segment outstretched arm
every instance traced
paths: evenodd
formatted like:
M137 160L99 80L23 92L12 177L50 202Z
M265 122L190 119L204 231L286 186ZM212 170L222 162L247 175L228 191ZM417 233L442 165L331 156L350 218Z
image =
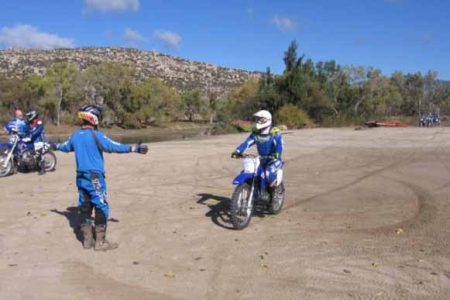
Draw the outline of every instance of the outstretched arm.
M66 142L62 143L55 144L51 143L53 149L68 153L74 151L73 145L72 142L72 137L70 137Z
M99 131L94 131L94 137L96 140L97 145L102 151L110 153L127 153L132 152L133 148L131 145L126 144L122 144L111 139L106 136L106 135Z

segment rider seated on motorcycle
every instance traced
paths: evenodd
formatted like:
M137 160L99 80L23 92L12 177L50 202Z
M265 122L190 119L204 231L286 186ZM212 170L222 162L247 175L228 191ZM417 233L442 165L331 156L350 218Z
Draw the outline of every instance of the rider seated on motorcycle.
M264 174L271 190L276 190L280 185L282 181L282 172L283 162L281 158L283 147L283 142L280 129L276 127L272 127L272 116L270 112L266 110L261 110L253 115L255 119L256 123L255 129L251 135L240 145L237 148L232 154L232 158L236 158L242 155L247 149L256 144L258 153L261 157L261 165L264 171ZM263 194L266 189L264 185L265 181L261 181L260 189Z
M14 133L18 135L20 136L18 137L25 137L29 132L29 127L25 120L24 120L22 111L18 109L17 108L14 115L15 115L14 119L11 120L4 126L4 130L9 134L13 134Z
M94 250L99 251L104 251L114 249L118 247L117 243L110 242L105 239L109 209L107 198L104 165L103 152L127 153L134 152L142 154L146 154L148 150L147 146L139 144L132 146L118 143L106 137L104 133L98 130L99 121L101 114L101 107L94 105L86 105L79 108L78 116L82 123L81 129L73 133L66 142L57 144L51 143L52 149L64 152L75 152L76 163L77 167L77 176L76 183L78 188L79 200L78 206L81 219L81 229L83 236L83 247L88 250L94 246ZM94 241L91 218L93 210L95 210L95 229L96 237Z
M45 174L45 166L42 161L42 156L43 144L45 141L45 134L44 125L42 121L39 117L37 111L29 111L26 115L30 130L29 134L30 142L34 144L34 148L38 155L39 174L41 175Z

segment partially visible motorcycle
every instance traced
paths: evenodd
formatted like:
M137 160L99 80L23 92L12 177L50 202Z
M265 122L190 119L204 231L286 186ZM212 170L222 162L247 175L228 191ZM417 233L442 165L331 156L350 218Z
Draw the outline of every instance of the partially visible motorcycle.
M265 189L260 191L260 180L266 180L261 164L261 157L257 155L244 154L236 158L243 158L243 170L233 181L233 185L237 185L232 196L230 206L230 216L232 225L236 229L245 229L249 224L254 210L257 205L263 208L272 214L276 214L280 213L284 203L285 193L284 182L278 182L276 187L269 187L268 182Z
M22 138L16 133L12 133L10 136L9 143L0 144L0 177L4 177L12 174L16 174L18 171L23 172L38 170L40 169L40 163L44 164L45 171L52 171L56 168L57 160L55 154L50 149L50 144L43 142L33 144L26 138Z

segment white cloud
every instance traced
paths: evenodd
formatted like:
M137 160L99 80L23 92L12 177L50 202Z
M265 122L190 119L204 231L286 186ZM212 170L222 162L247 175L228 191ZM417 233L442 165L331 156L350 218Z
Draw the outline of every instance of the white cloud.
M284 17L274 16L271 20L272 24L273 24L280 30L284 32L293 31L294 31L297 29L297 25L295 21L290 18L286 17Z
M172 49L178 49L182 41L182 39L180 35L176 33L168 31L158 30L153 33L154 38L160 41L164 44L165 47Z
M32 26L28 25L23 25L19 24L14 27L4 27L0 29L0 44L1 44L7 47L16 48L34 48L41 49L64 48L70 48L74 47L74 43L73 39L68 38L64 38L54 34L43 32L38 31L38 29Z
M145 41L145 37L143 36L138 32L130 28L126 28L125 32L123 37L126 42L131 45L136 45L141 42Z
M102 13L113 12L136 11L140 10L139 9L140 4L139 0L84 0L84 12L86 13L98 11Z

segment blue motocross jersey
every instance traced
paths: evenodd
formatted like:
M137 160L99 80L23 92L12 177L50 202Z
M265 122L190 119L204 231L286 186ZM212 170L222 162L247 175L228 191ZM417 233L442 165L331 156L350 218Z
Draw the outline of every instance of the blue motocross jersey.
M41 120L37 120L35 123L31 124L30 129L31 141L34 143L40 142L44 142L45 140L45 131L43 122Z
M4 130L8 132L10 135L13 131L17 131L18 135L22 137L28 135L29 131L29 127L27 123L23 120L17 119L13 119L7 123L4 127Z
M103 152L114 153L130 153L132 148L130 145L121 144L110 139L101 131L90 129L80 129L72 134L72 136L66 142L57 145L57 149L63 152L70 152L74 151L77 165L77 172L93 172L104 173L104 165Z
M269 134L252 133L236 150L240 153L244 153L247 149L256 144L259 155L264 156L269 156L276 153L280 159L283 149L283 144L282 137L280 133L280 129L275 127L270 130Z

